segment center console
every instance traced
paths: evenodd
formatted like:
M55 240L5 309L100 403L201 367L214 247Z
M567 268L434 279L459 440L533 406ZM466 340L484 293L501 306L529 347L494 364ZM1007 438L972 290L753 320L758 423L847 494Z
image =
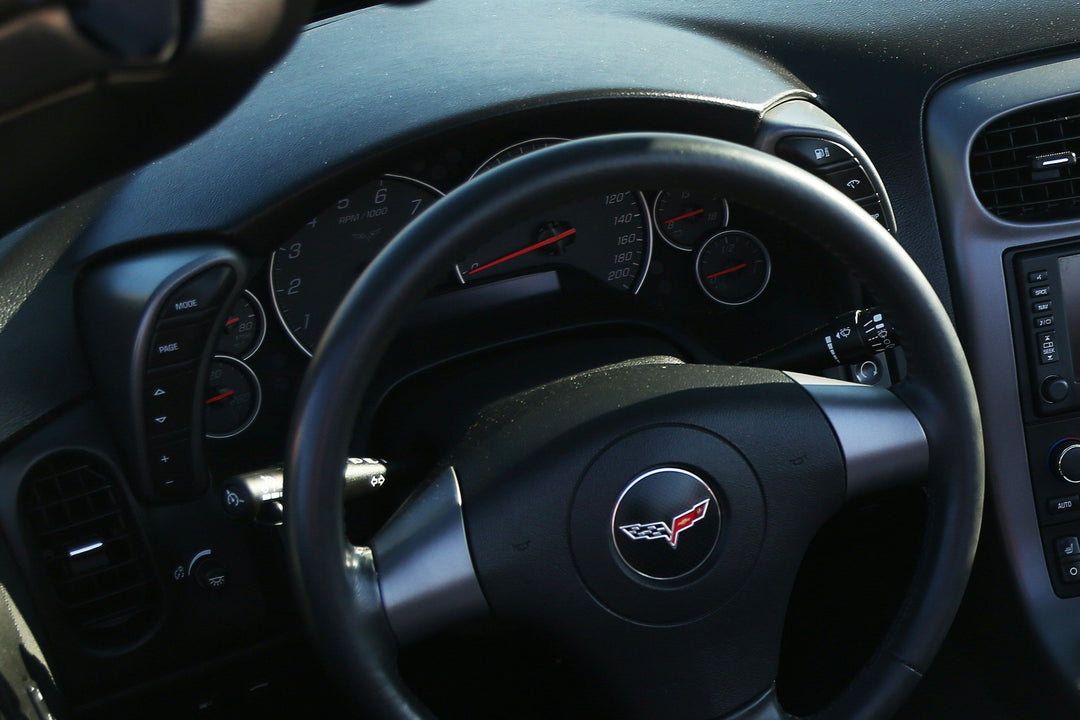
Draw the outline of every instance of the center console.
M949 270L958 327L972 370L983 420L989 512L983 533L999 538L1005 561L1003 567L994 566L994 592L1018 603L1038 648L1060 676L1061 684L1080 703L1080 548L1080 252L1080 204L1073 195L1073 174L1080 171L1068 144L1076 134L1071 125L1080 96L1074 78L1080 77L1080 57L1063 57L993 68L956 79L937 90L927 104L925 136L938 220Z
M1070 243L1031 250L1009 251L1005 256L1006 283L1012 290L1012 324L1032 488L1048 572L1055 593L1062 598L1080 597L1080 245Z

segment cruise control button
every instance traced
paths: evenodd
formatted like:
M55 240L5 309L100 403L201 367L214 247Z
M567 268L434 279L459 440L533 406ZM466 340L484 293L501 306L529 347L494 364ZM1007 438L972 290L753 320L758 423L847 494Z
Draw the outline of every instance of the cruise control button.
M776 155L806 169L811 170L839 162L852 161L852 154L841 145L833 141L822 138L806 137L786 137L777 142L775 148Z
M154 335L150 349L149 364L151 368L175 364L188 361L196 358L205 346L208 336L209 324L200 324L183 326L159 331Z
M825 175L825 179L832 185L850 198L858 200L875 195L876 191L862 167L857 165L847 169L831 172Z
M170 295L160 313L161 320L196 315L214 309L228 291L234 273L230 267L222 266L205 271L187 282Z

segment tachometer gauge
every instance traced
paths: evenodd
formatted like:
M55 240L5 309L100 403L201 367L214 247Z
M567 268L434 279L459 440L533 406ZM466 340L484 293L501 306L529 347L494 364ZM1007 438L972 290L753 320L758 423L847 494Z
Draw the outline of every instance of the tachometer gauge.
M683 190L663 190L657 194L653 207L653 216L659 235L672 246L680 250L691 251L703 240L715 234L727 225L729 213L727 201L721 196Z
M771 262L767 250L757 238L743 231L730 230L714 235L705 242L697 254L695 268L698 282L703 291L713 300L721 304L734 306L749 303L760 295L768 284L771 272Z
M320 214L273 253L270 272L271 292L276 312L288 334L303 351L310 355L338 305L352 284L378 252L410 222L441 196L439 191L419 181L400 176L387 175L367 183Z
M471 177L475 177L504 163L535 151L567 141L563 138L536 138L521 142L501 150L487 160L475 171Z
M520 222L483 245L455 267L458 277L463 284L516 274L547 269L571 268L587 274L617 290L634 293L639 290L646 274L651 254L651 225L643 198L639 192L626 190L590 197L553 208L542 215Z

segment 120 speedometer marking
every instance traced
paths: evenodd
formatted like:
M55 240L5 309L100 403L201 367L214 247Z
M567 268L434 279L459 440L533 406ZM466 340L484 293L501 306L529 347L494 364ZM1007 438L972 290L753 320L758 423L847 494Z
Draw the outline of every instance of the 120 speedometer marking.
M557 207L541 215L516 224L489 241L456 266L457 277L464 284L515 274L553 269L570 269L585 273L620 291L636 293L640 288L648 268L652 244L650 220L641 194L633 191L621 191L598 196L593 196Z

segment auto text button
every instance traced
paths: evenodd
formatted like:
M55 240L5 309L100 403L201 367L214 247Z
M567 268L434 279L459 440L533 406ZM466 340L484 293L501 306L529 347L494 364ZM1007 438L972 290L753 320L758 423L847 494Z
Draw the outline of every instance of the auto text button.
M1048 501L1048 509L1051 514L1060 514L1070 512L1076 510L1080 504L1080 495L1072 495L1068 496L1055 498Z

